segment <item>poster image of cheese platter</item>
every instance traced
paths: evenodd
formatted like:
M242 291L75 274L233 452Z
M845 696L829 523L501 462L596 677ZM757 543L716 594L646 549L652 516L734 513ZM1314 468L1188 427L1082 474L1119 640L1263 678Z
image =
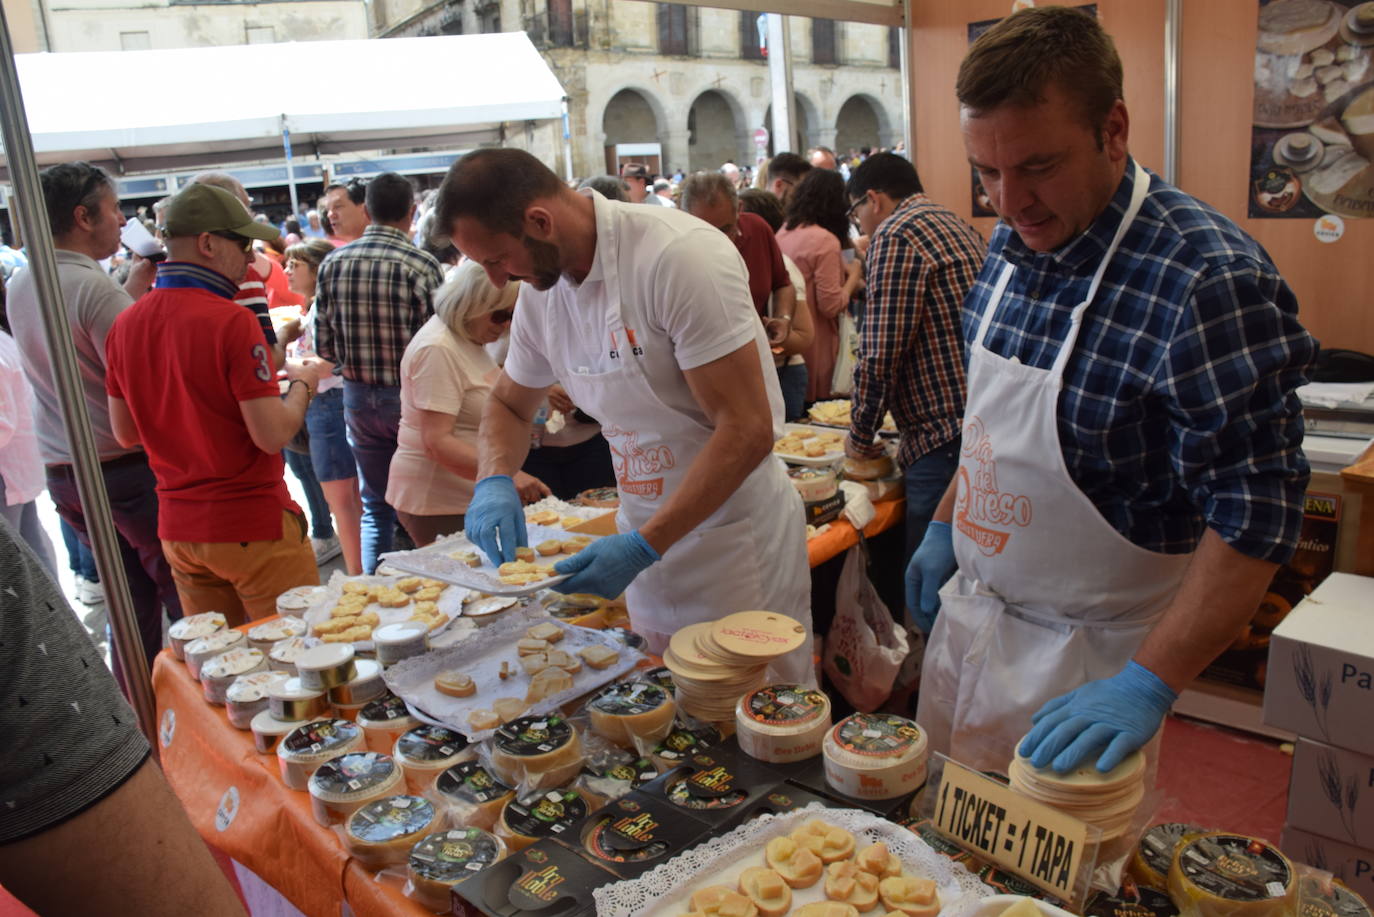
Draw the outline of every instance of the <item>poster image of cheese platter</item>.
M1254 75L1255 88L1249 199L1250 217L1314 219L1328 213L1347 218L1374 217L1374 2L1350 0L1261 0Z

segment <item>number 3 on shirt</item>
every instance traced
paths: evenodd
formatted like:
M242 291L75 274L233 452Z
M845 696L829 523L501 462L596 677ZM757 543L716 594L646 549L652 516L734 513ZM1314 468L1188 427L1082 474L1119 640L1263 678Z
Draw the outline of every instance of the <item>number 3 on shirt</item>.
M255 370L255 376L264 382L272 382L273 374L266 347L261 344L255 344L251 351L253 358L258 362L258 366Z

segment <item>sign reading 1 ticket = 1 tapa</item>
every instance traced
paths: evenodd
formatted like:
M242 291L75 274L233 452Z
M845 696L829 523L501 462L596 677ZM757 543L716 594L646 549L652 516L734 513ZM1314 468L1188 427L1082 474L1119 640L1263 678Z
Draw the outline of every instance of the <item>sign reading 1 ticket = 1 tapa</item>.
M1084 860L1102 832L1047 805L1026 798L1001 782L936 754L943 766L939 786L928 800L933 827L954 841L1066 902L1082 902L1087 890L1086 873L1091 871L1093 860Z

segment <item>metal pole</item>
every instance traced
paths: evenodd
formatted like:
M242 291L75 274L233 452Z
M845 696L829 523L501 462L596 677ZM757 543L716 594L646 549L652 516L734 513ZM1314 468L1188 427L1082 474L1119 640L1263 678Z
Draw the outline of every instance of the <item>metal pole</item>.
M289 130L286 124L286 117L282 114L281 119L283 145L286 163L288 188L291 204L291 218L299 218L299 207Z
M14 191L12 199L28 245L29 266L37 291L55 379L71 450L77 485L96 563L104 587L114 645L125 677L128 699L155 754L158 749L154 694L118 547L118 538L111 514L83 393L54 254L40 180L27 123L8 24L0 6L0 123Z
M775 153L786 151L801 153L796 134L795 97L792 86L791 69L790 36L786 16L769 13L768 18L768 49L772 104L772 133Z
M562 100L562 111L561 120L563 147L565 166L565 179L571 182L574 177L573 154L570 126L570 116L567 97Z
M911 51L910 43L913 36L911 24L912 4L911 0L903 0L903 24L899 30L899 54L902 89L902 108L904 119L903 135L904 145L909 161L915 164L916 160L914 141L916 117L913 105L914 96L912 84Z
M1179 143L1178 138L1179 101L1178 91L1179 85L1182 0L1166 0L1164 67L1164 147L1163 179L1171 184L1177 185L1179 181L1178 172Z

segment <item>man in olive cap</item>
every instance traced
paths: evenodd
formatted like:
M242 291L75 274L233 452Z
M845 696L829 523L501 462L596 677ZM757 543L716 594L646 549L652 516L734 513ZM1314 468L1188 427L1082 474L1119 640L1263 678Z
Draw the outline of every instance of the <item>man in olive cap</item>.
M169 258L159 268L154 288L117 318L107 338L107 391L114 434L123 446L143 445L156 479L160 504L159 533L186 615L215 610L237 623L274 614L276 596L292 586L318 583L318 572L303 516L285 488L280 451L300 427L320 374L313 364L292 370L284 399L281 395L266 340L254 315L233 301L252 255L252 240L276 238L277 228L256 222L235 195L213 185L191 184L172 198L164 214Z

